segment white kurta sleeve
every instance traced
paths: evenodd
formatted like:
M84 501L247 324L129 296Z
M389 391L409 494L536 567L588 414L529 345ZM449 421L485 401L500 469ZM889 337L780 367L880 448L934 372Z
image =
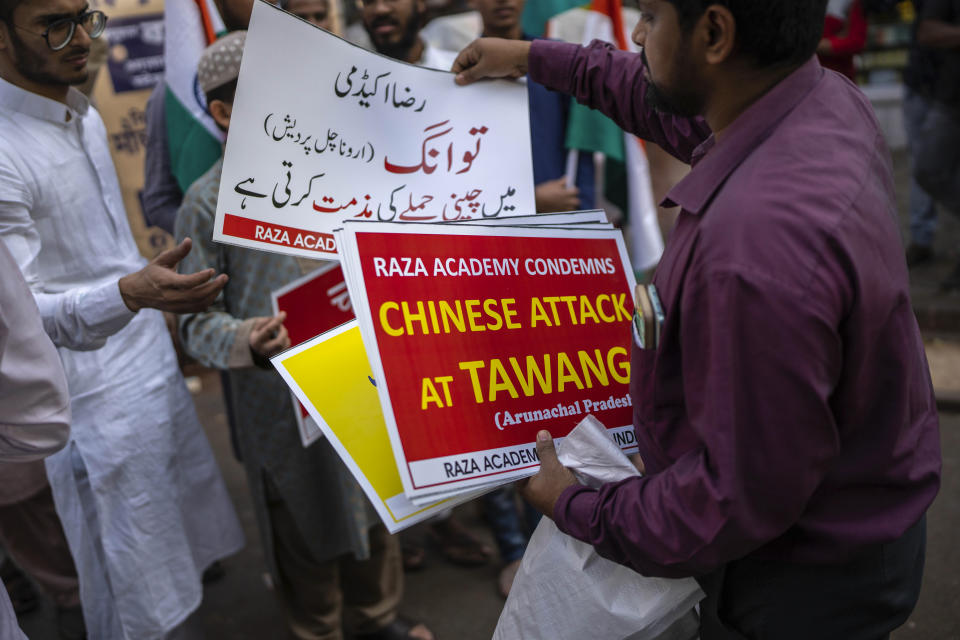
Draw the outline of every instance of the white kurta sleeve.
M18 625L17 619L8 595L5 588L0 591L0 638L7 640L27 640L25 636Z
M0 462L14 461L23 462L44 457L62 448L68 439L70 415L68 388L60 358L53 344L43 330L36 305L11 256L4 246L0 243L0 324Z
M37 259L41 249L42 240L30 213L34 198L13 160L5 154L0 153L0 235L20 269L37 302L45 331L56 345L76 350L93 350L102 347L108 338L125 327L135 315L124 303L120 294L118 281L112 281L93 287L80 287L55 293L46 288L37 268Z

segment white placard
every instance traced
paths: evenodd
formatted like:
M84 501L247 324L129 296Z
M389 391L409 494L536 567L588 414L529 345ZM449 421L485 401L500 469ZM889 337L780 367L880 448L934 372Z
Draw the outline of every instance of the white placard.
M261 0L255 4L245 47L226 148L214 235L216 241L311 258L335 258L334 229L351 219L403 222L432 222L503 217L535 213L527 89L522 83L507 81L486 82L466 87L455 86L452 74L407 64L361 49Z

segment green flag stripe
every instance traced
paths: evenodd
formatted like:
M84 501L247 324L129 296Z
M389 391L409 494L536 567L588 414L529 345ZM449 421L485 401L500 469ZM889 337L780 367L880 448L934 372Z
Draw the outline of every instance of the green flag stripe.
M165 111L168 141L171 163L171 170L181 190L185 192L193 182L209 169L220 156L222 152L221 143L199 122L191 114L168 88L165 95Z
M525 33L535 37L543 37L547 21L560 13L578 7L585 6L591 3L587 0L532 0L525 5L521 20L523 29Z
M573 100L568 119L566 139L566 148L595 152L601 152L609 157L622 162L625 158L623 131L608 117Z

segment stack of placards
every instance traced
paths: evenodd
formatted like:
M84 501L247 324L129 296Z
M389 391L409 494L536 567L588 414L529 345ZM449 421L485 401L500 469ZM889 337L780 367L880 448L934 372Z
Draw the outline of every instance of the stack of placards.
M311 419L300 422L305 447L323 435L351 470L392 533L491 488L535 473L539 465L534 442L540 428L562 439L587 413L597 416L624 450L634 450L629 387L633 279L620 232L611 228L602 211L536 216L527 91L522 82L494 81L457 88L452 74L400 62L357 48L263 1L255 3L246 41L223 165L214 240L301 257L340 260L340 270L329 266L275 293L274 311L287 310L287 326L298 345L272 360Z
M633 279L620 231L611 228L600 211L513 218L509 221L413 225L349 221L336 233L344 275L358 319L276 357L273 362L364 487L390 527L403 528L402 514L429 515L433 510L535 473L539 466L535 445L536 432L544 428L562 439L588 413L609 427L613 438L628 453L635 451L629 385ZM384 493L374 489L377 482L391 488Z

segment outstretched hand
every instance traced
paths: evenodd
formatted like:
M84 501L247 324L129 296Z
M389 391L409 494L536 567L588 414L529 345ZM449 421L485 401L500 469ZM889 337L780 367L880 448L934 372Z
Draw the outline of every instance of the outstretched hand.
M452 70L456 75L455 82L460 85L466 85L485 78L519 78L526 75L531 42L496 38L481 38L476 40L461 51L454 62Z
M161 253L140 271L127 275L120 279L119 286L123 301L129 309L136 312L143 308L153 308L174 313L187 313L203 311L212 304L227 282L228 276L224 274L214 277L215 273L214 269L206 269L190 274L179 274L176 270L176 265L191 251L192 241L187 237L177 246Z
M528 502L547 517L553 518L554 507L561 494L569 487L579 484L572 472L561 464L558 459L554 443L549 432L543 431L538 432L536 446L541 466L539 473L532 477L518 482L517 485L520 493Z

